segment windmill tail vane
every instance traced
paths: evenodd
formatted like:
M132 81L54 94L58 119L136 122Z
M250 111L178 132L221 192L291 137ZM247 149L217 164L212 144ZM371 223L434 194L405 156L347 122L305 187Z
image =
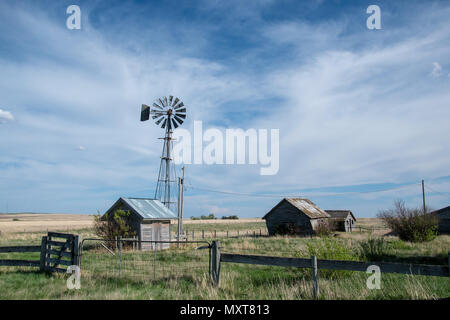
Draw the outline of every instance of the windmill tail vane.
M172 157L173 141L172 135L173 131L172 130L177 128L186 120L186 108L184 104L179 98L172 96L167 97L165 96L158 99L150 106L142 103L141 114L141 121L146 121L150 119L150 117L154 120L155 124L165 130L164 142L161 159L156 190L155 191L155 199L159 199L167 208L173 207L176 202L176 172Z

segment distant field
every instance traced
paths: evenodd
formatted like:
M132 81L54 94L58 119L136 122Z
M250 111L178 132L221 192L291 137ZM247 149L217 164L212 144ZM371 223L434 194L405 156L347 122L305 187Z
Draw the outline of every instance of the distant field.
M66 231L93 228L93 215L81 214L43 214L21 213L19 214L0 214L0 233L30 232L51 231ZM258 218L243 218L236 220L225 220L220 219L212 220L198 220L184 219L183 224L188 232L205 230L205 232L212 232L215 230L222 232L229 230L236 230L252 232L259 232L260 229L265 229L265 220ZM376 218L359 218L356 225L364 227L383 227L382 220ZM174 219L173 224L178 224ZM175 230L177 226L171 228Z

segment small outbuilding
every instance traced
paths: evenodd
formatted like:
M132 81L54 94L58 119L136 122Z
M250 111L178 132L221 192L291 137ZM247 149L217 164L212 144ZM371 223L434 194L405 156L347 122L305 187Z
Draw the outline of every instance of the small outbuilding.
M282 234L293 234L304 235L313 234L321 224L325 224L330 217L331 216L308 199L296 198L284 198L262 218L265 219L269 235Z
M130 212L127 223L136 234L139 242L139 246L141 250L165 249L169 248L171 239L170 236L170 225L172 219L177 219L177 216L169 209L162 204L159 200L142 198L128 198L120 197L114 204L105 214L108 214L117 210L122 210L126 212ZM167 241L167 243L161 243L141 242L144 241Z
M432 212L429 214L435 215L438 219L438 233L441 234L450 234L450 206L448 206Z
M356 221L356 219L351 210L325 210L325 212L329 214L331 216L330 219L330 224L333 228L335 231L352 232Z

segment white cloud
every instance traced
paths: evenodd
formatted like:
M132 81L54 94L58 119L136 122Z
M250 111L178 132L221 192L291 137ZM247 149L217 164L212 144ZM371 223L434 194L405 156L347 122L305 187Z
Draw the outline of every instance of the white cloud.
M0 123L3 123L9 121L13 121L14 119L13 114L12 116L11 112L0 109Z
M438 77L442 75L442 66L437 62L433 62L433 69L431 73L433 75L431 76Z

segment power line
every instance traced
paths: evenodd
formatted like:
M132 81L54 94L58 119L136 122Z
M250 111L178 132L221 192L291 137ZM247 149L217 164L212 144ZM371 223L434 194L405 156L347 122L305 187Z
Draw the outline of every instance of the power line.
M438 193L439 194L447 197L450 198L450 195L445 193L440 192L436 190L435 190L427 185L425 185L425 189L426 188L435 193Z
M283 194L285 195L267 194L243 193L227 191L211 189L212 188L203 188L194 186L189 182L188 182L191 189L202 191L217 193L222 194L243 196L252 197L280 198L289 197L300 197L300 194L294 195L289 195ZM416 183L409 184L393 188L369 191L362 191L340 192L336 192L321 194L315 194L311 192L309 193L302 193L302 195L314 195L319 197L330 196L342 195L363 194L377 193L381 192L390 191L401 189L415 185L421 185Z

